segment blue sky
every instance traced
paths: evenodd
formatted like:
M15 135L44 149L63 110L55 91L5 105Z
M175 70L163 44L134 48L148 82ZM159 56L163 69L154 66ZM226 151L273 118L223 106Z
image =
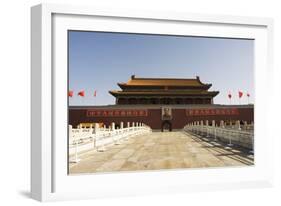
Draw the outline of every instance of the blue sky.
M74 91L74 95L69 101L69 105L106 105L115 103L115 98L107 91L119 89L117 82L126 82L134 73L137 77L188 78L194 78L198 75L203 83L212 83L213 85L210 90L220 91L220 94L214 98L214 103L219 104L229 104L229 100L227 96L229 90L232 94L232 104L238 104L238 90L250 93L250 102L254 103L254 40L217 38L192 37L186 36L149 35L137 34L111 33L97 32L69 31L69 89ZM83 98L76 95L81 90L85 90L86 96ZM248 101L246 97L241 99L241 103L247 103ZM93 97L94 90L97 90L97 96Z

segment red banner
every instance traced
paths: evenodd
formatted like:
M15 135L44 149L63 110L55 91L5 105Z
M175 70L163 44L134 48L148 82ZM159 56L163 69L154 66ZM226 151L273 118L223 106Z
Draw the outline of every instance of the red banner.
M200 108L198 109L186 109L186 116L204 116L221 115L239 115L239 112L237 108L221 108L213 109L207 108L209 109L204 108Z
M116 109L108 110L97 109L95 110L87 110L86 114L88 118L89 117L135 117L148 116L148 114L147 110L114 110Z

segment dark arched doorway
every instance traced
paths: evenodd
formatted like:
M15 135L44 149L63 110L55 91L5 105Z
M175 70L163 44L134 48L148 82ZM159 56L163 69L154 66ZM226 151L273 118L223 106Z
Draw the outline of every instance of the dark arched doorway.
M167 120L162 122L161 130L162 132L167 131L172 131L172 125L170 121Z

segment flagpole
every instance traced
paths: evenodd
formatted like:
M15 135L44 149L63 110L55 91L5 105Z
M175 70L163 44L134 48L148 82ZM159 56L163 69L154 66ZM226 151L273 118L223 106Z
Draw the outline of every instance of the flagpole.
M83 96L80 96L81 100L81 101L82 106L86 106L84 104L84 100Z
M238 90L238 95L239 101L239 105L241 105L241 101L240 98L241 100L240 95L240 90Z
M231 106L231 100L232 96L230 92L230 90L228 93L229 103Z
M243 96L243 92L239 90L238 92L239 104L240 106L241 104L241 97Z
M95 99L96 96L96 90L94 90L93 94L93 98L94 96L93 100L94 98L94 103L95 101L94 97Z

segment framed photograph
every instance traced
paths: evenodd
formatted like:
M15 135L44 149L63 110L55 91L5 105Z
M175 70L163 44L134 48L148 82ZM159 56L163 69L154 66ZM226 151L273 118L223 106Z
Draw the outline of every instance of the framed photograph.
M114 10L49 4L42 4L31 8L32 72L32 108L31 193L33 198L42 201L106 197L142 194L199 191L219 189L272 186L272 143L273 139L268 120L272 87L272 20L267 18L202 15L180 13Z

